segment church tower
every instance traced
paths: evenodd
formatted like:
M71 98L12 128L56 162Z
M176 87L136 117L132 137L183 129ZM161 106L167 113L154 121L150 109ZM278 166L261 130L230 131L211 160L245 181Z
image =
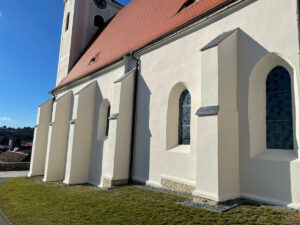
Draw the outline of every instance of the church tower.
M112 0L62 0L65 4L64 15L62 29L60 49L57 78L56 85L60 83L62 79L66 77L69 71L74 65L95 35L99 33L104 27L105 23L111 19L123 6Z

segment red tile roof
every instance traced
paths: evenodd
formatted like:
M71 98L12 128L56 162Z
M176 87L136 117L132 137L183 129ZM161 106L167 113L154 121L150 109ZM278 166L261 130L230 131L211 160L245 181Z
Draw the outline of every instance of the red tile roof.
M119 58L128 53L138 49L152 41L195 18L215 8L223 3L230 1L228 0L199 0L188 7L177 13L186 1L187 0L133 0L117 14L96 40L77 62L68 75L58 86L62 86L98 69L103 66ZM90 63L93 58L97 58L94 63Z

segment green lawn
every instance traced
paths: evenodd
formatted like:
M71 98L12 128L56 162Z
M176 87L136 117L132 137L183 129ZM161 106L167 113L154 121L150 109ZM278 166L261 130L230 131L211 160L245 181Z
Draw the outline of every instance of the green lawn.
M112 190L104 191L88 186L70 186L66 187L53 183L42 183L35 178L14 178L5 181L0 187L0 206L11 222L16 225L66 225L70 224L83 225L90 224L94 225L99 224L152 224L156 225L163 224L255 224L300 224L300 215L292 212L275 210L267 207L247 206L242 206L222 214L200 209L186 207L176 204L176 202L185 200L185 198L132 186L121 187Z

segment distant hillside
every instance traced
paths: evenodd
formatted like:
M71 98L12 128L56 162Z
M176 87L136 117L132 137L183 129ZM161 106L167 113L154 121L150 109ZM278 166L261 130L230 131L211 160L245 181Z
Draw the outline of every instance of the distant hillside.
M29 127L19 128L0 127L0 145L7 145L9 140L11 138L15 140L18 139L22 142L32 142L33 140L34 129Z

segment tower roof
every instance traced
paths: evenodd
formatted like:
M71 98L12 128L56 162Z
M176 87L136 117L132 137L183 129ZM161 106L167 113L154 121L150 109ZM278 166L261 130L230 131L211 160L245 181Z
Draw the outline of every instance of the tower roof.
M225 3L234 1L232 0L197 0L192 4L182 9L182 6L188 1L184 0L133 0L116 15L95 41L82 56L69 73L58 86L63 86L85 75L90 73L128 53L132 52L153 41L173 30L196 18Z

